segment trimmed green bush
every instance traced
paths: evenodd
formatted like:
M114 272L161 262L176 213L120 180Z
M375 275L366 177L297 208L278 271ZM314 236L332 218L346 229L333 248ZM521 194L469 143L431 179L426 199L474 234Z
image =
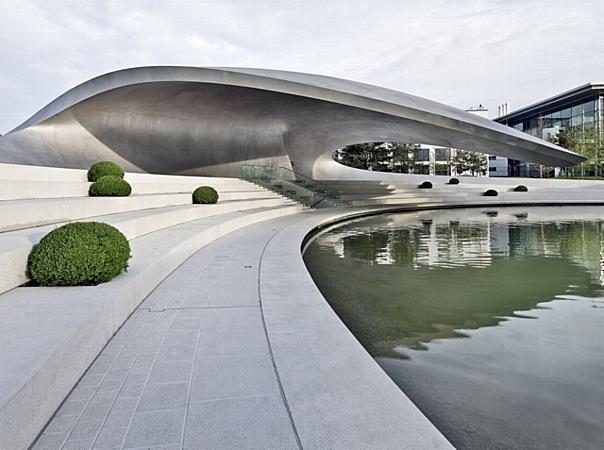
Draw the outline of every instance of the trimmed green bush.
M93 285L109 281L118 275L127 268L130 255L130 247L127 239L119 230L105 223L93 222L75 222L61 226L48 233L32 250L28 259L28 272L34 282L43 286L60 286Z
M87 173L88 181L93 182L98 180L104 176L115 176L120 178L124 178L124 172L120 166L115 163L108 161L103 161L95 163L91 166Z
M193 204L212 204L217 203L219 196L216 190L211 187L207 186L204 186L196 188L192 195L193 200Z
M119 177L113 176L103 176L96 181L89 187L89 196L129 196L132 190L128 182Z
M497 191L493 189L489 189L482 194L485 196L494 196L492 197L498 196L498 191Z
M522 185L517 185L513 190L513 191L518 192L528 192L528 188L526 186Z
M449 180L448 184L453 185L458 185L460 182L461 181L457 178L454 177Z
M432 183L428 181L424 181L417 187L420 189L431 189L433 187Z

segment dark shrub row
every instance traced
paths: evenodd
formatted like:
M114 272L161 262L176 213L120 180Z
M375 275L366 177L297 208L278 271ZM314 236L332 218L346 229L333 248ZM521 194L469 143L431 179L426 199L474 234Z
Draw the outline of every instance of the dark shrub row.
M420 189L430 189L434 186L433 185L430 181L425 181L418 185L419 190ZM460 184L460 180L454 177L449 180L447 184L452 185L456 185Z

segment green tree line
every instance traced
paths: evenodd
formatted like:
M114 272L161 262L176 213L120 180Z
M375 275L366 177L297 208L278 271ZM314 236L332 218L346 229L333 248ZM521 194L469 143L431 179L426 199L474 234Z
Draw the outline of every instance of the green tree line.
M427 159L420 159L420 145L397 142L374 142L349 145L336 151L336 159L343 164L352 167L367 170L401 173L418 173L420 163ZM486 174L487 162L485 155L478 153L460 150L456 150L454 157L448 159L448 165L455 168L456 174L469 173L473 175Z
M566 128L560 130L556 135L554 141L557 145L581 155L585 157L586 161L570 168L566 169L566 175L574 177L592 176L599 177L604 175L604 140L598 134L597 128L589 129Z

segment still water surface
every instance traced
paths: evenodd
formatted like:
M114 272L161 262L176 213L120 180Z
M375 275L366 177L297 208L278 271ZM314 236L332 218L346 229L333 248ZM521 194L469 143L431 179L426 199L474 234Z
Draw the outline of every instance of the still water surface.
M321 233L307 246L304 256L308 268L327 301L379 364L457 448L556 448L573 449L604 448L604 207L539 208L535 207L386 214L343 224Z

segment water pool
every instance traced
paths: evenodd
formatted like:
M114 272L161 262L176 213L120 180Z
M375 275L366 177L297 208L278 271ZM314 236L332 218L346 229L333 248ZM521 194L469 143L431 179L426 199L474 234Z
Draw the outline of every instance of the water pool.
M335 311L380 365L453 444L460 448L604 448L604 207L468 209L380 215L341 224L320 233L306 246L304 258L312 277Z

